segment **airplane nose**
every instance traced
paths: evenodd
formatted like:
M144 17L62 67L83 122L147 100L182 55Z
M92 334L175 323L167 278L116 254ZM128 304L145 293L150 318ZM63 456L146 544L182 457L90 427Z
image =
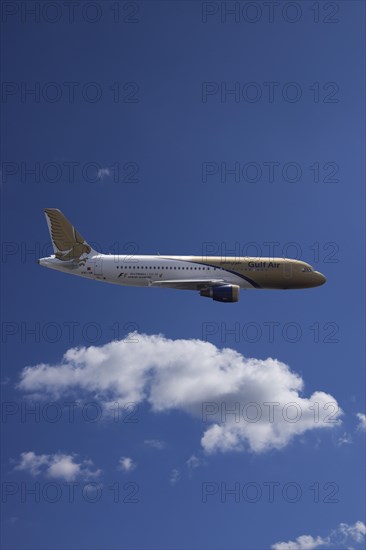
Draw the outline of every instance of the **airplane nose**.
M322 273L318 272L317 273L318 284L320 285L323 285L327 280L325 276Z

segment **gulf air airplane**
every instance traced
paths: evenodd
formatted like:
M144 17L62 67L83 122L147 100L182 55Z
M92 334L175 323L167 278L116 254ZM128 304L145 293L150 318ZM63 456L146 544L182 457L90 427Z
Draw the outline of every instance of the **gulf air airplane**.
M324 284L326 277L304 262L287 258L217 257L150 255L125 256L99 253L92 248L66 218L59 209L47 208L45 213L55 255L39 259L38 263L45 267L95 280L126 286L153 287L198 291L200 295L221 302L238 302L240 289L301 289L314 287Z

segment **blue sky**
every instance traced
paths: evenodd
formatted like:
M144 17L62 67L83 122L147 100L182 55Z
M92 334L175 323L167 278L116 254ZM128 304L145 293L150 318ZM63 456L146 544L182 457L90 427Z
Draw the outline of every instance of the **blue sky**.
M361 548L365 540L359 523L365 520L363 416L365 412L364 343L364 37L364 5L360 2L284 2L271 13L265 2L107 2L79 2L72 17L64 3L44 3L45 8L34 16L25 9L38 3L7 2L2 5L3 120L2 205L2 403L2 526L3 547L10 549L120 548L143 549L266 549L281 542L291 542L276 548ZM244 291L238 304L220 304L187 292L126 288L89 282L40 268L35 259L50 254L44 207L59 207L87 240L105 252L187 254L239 250L241 254L267 253L270 242L279 256L301 257L327 276L326 286L295 292ZM211 377L203 367L210 345L235 350L244 368L255 358L259 375L273 357L273 389L266 378L256 381L256 395L274 401L289 382L278 375L279 362L304 381L295 398L316 402L315 392L323 392L338 404L338 423L321 430L312 422L296 436L289 421L277 447L267 434L260 452L255 445L263 438L254 426L250 438L244 429L239 444L210 450L202 436L213 426L199 415L199 399L191 409L183 388L191 366L206 401L218 403L214 364ZM131 330L138 333L134 341L122 344L110 361L123 372L127 353L133 381L144 354L155 368L133 412L124 403L118 423L106 413L102 365L96 382L88 370L84 387L54 382L65 352L94 345L109 358L111 340L125 339ZM35 397L28 385L18 386L23 368L46 364L51 378L41 380L42 394ZM173 370L172 386L166 385L160 411L151 389L168 363ZM190 362L180 361L181 339L192 352ZM262 492L255 503L242 497L248 487ZM240 491L239 503L232 494L222 503L226 490L235 487ZM186 396L178 406L169 404L169 398L182 392ZM270 481L277 487L272 502L267 493ZM21 492L39 490L40 502ZM164 361L155 354L155 344L162 346ZM40 418L26 413L31 402ZM70 482L76 483L74 502L70 497ZM70 421L70 402L79 402ZM292 490L300 490L298 500L291 502ZM94 423L84 415L98 414ZM52 489L61 496L54 504ZM53 411L62 416L51 423ZM237 5L235 16L227 10Z

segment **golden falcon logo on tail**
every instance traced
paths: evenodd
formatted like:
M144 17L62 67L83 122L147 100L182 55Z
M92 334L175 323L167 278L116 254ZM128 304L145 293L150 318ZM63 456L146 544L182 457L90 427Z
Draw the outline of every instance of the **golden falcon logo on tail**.
M62 213L59 209L47 208L45 210L46 217L56 258L62 261L78 260L84 254L89 254L92 249L81 235L72 225Z

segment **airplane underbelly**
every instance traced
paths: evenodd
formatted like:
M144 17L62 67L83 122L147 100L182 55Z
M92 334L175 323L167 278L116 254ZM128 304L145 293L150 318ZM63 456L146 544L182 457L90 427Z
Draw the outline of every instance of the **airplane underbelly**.
M116 282L119 284L126 286L131 286L144 287L149 286L152 277L144 276L131 275L129 274L127 275L123 275L119 277L118 278Z

